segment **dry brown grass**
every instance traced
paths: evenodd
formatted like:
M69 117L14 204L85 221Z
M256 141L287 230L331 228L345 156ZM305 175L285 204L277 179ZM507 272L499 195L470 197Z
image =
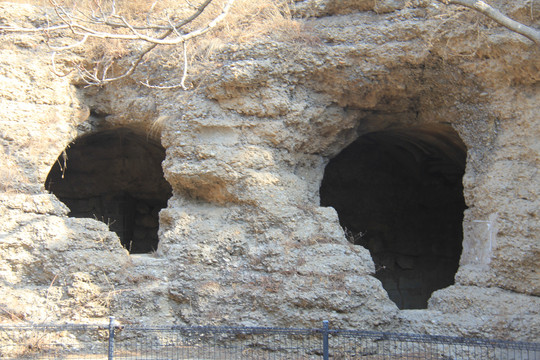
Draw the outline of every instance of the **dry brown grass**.
M288 0L236 0L225 22L224 21L212 35L225 41L244 42L248 42L254 39L266 36L274 35L286 32L297 33L301 28L300 23L292 19ZM214 17L221 7L225 0L216 0L213 4L212 8L199 20L203 22L208 21L207 16Z

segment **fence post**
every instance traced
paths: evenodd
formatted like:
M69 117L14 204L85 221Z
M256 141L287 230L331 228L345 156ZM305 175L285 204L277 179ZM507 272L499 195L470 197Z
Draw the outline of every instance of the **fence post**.
M114 356L114 333L115 335L114 328L114 316L109 317L109 334L108 353L108 360L113 360Z
M329 358L329 324L328 320L324 320L323 323L323 327L322 331L323 335L323 360L328 360Z

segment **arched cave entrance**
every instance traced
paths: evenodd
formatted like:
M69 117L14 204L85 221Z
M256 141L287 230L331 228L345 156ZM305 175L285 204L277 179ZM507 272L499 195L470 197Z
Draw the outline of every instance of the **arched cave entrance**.
M157 249L158 241L159 211L167 205L167 201L172 195L170 186L164 178L161 163L165 157L165 150L159 143L128 129L122 128L104 131L81 137L71 143L52 168L46 180L46 188L53 193L70 208L72 217L90 217L107 223L112 231L117 233L124 247L132 253L148 253Z
M320 191L322 206L332 206L337 210L341 224L347 231L350 240L369 249L376 266L376 277L381 281L389 296L401 309L427 308L427 302L433 291L453 284L461 253L463 236L462 228L463 214L465 207L462 182L466 160L466 147L456 132L448 125L428 125L420 127L373 132L360 137L331 161L326 168Z

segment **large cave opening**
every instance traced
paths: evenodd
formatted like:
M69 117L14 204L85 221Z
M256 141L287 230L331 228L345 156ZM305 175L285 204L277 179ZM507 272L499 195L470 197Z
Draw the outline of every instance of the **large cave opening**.
M158 243L159 211L165 207L172 194L171 187L164 178L161 163L165 157L165 151L159 142L151 140L146 136L125 128L97 132L96 133L78 138L66 148L50 171L45 183L46 189L53 193L71 209L70 216L92 218L108 223L110 230L118 234L122 244L131 253L147 253L157 250Z
M337 210L341 224L346 230L350 241L365 247L370 251L376 267L376 276L382 283L390 298L401 309L427 308L427 302L433 291L453 284L462 249L463 234L462 229L463 213L466 207L463 194L462 178L464 173L466 160L466 147L456 132L448 125L439 124L369 133L360 137L329 162L326 168L320 191L321 206L332 206Z

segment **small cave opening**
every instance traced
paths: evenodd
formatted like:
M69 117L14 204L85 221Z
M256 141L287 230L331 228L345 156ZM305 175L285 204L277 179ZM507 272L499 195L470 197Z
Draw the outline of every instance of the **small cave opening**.
M320 190L321 205L334 207L350 241L367 248L370 252L376 267L375 275L382 283L390 298L401 309L418 309L427 308L427 302L433 291L453 284L462 250L463 233L462 226L465 205L462 181L465 169L467 148L457 133L451 126L443 124L421 126L372 132L361 136L329 162L326 168Z
M49 173L45 183L46 189L58 197L71 210L68 216L80 218L93 218L107 223L111 231L116 232L125 248L132 254L150 253L158 249L159 211L167 206L167 201L172 195L171 185L165 180L161 164L165 157L165 150L160 143L124 127L99 132L81 137L72 142L58 158Z

